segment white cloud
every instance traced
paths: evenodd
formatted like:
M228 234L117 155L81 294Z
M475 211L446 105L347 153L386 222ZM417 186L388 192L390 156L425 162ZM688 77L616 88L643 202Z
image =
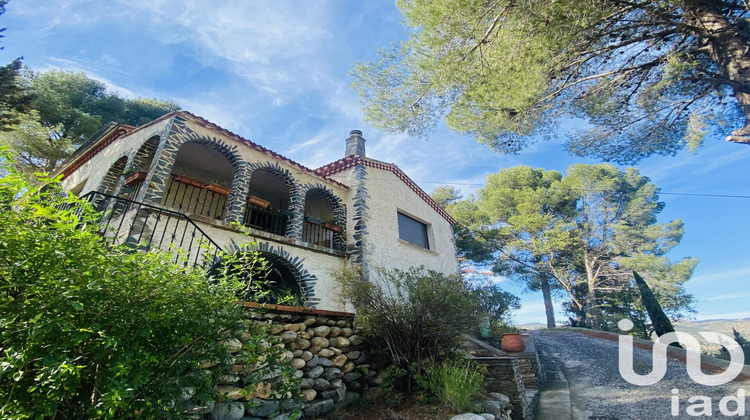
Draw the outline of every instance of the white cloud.
M722 281L726 281L730 279L750 279L750 267L745 267L743 268L730 270L714 273L696 276L691 279L692 284L707 282Z
M154 92L146 91L141 91L137 92L123 86L119 85L112 81L110 76L114 74L122 76L123 72L115 68L97 65L96 63L91 64L82 62L78 62L58 57L46 57L47 61L54 64L53 65L35 69L38 72L44 72L52 70L60 70L85 73L88 78L95 80L105 85L108 92L117 94L119 96L127 98L146 97L155 97Z
M320 133L306 141L299 142L288 149L286 153L291 155L296 153L302 150L309 149L310 147L318 145L322 141L329 138L328 133Z
M750 293L738 294L734 293L736 294L730 294L713 296L699 299L702 301L709 301L726 300L743 299L750 298Z
M231 66L234 73L252 81L270 92L281 92L285 86L295 85L301 78L307 82L315 79L315 69L323 65L324 61L319 56L320 50L332 36L329 30L328 6L327 2L292 2L288 1L260 2L215 1L208 5L204 1L191 0L129 0L119 2L134 11L133 15L146 20L147 28L157 40L167 44L186 44L195 49L193 58L207 66Z

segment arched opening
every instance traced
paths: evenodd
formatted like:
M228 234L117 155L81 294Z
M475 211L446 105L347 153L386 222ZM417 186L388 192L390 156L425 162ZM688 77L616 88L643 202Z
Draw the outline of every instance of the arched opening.
M158 148L160 139L157 135L147 140L139 149L134 157L130 168L136 171L143 171L148 172L155 156L156 149Z
M162 201L163 205L183 213L189 213L216 219L222 219L224 214L234 175L234 170L228 158L209 145L191 142L182 145L177 153L170 178L167 184L167 191Z
M147 140L137 151L126 174L124 184L122 190L122 195L131 200L135 198L141 185L146 177L154 158L157 147L158 148L160 139L157 135Z
M123 156L116 161L110 168L105 175L100 185L99 192L110 195L114 195L120 179L122 176L127 164L127 157Z
M264 303L281 304L297 306L304 306L304 297L301 285L301 276L298 270L290 263L282 257L266 252L240 252L233 257L229 264L229 272L234 275L246 285L245 289L237 295L240 300ZM214 273L224 268L220 265L214 269Z
M271 170L259 169L253 172L250 180L248 200L244 218L244 224L252 228L279 235L286 236L288 225L292 215L289 210L290 200L290 192L286 180Z
M305 198L304 218L302 239L309 243L329 248L336 249L340 247L344 221L341 218L340 214L337 214L336 209L340 204L336 198L331 192L321 188L315 188L308 191Z

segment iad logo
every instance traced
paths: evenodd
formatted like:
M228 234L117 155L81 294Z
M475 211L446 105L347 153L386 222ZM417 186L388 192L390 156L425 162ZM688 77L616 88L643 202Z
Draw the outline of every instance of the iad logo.
M724 384L733 380L740 374L744 366L744 354L740 346L731 338L723 334L712 332L703 332L699 333L706 341L722 345L730 353L730 363L728 369L719 374L711 375L704 374L701 370L701 345L692 335L681 332L675 332L661 335L653 345L652 362L652 372L643 375L635 373L633 369L633 337L627 335L619 337L619 372L626 381L634 385L643 386L653 385L663 378L667 369L666 353L668 345L678 341L686 350L686 371L693 381L705 386L715 386ZM737 396L731 395L723 397L719 402L719 410L723 415L732 417L736 416L741 417L745 415L745 389L737 389ZM685 412L692 417L709 417L713 415L713 402L709 396L690 396ZM680 415L680 406L679 389L672 389L670 413L674 418ZM618 322L618 327L625 332L633 329L633 322L627 319Z
M673 332L659 336L653 346L652 363L653 367L651 372L643 375L635 373L633 369L633 337L628 335L620 335L619 340L619 372L626 381L634 385L643 386L653 385L662 379L666 373L667 367L667 348L670 343L678 342L686 349L686 370L692 380L704 386L715 386L722 385L735 379L741 372L744 366L744 354L741 348L733 339L726 335L714 332L703 332L699 333L706 341L722 345L730 353L730 364L727 370L719 374L712 375L704 374L701 370L701 346L697 339L688 333L680 332ZM625 332L633 329L633 322L627 319L618 322L618 327Z

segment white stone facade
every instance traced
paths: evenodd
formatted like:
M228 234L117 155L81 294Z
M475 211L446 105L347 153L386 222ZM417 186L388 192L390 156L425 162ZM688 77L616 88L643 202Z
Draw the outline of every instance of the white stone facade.
M260 251L271 261L284 285L298 287L308 306L337 311L349 310L341 300L332 273L349 263L359 264L367 270L376 267L405 269L417 265L451 275L458 271L452 232L452 219L394 165L364 157L364 138L355 130L347 141L347 151L353 154L316 170L308 168L187 112L177 111L138 128L116 125L105 127L63 164L60 171L64 188L82 196L95 197L99 206L118 218L117 227L128 231L111 236L133 244L149 241L150 246L168 247L168 242L185 249L190 238L206 237L224 251L233 252L246 243L256 242ZM417 246L399 238L399 213L409 218L418 229L425 231L426 242ZM197 254L193 246L189 252Z

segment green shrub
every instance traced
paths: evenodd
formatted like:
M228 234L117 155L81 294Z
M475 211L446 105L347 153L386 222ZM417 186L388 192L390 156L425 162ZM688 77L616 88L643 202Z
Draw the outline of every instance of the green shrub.
M170 256L153 253L134 253L127 249L108 246L96 233L97 217L88 204L61 192L58 183L46 179L44 189L31 187L11 166L9 157L5 155L0 173L6 174L0 181L0 305L0 419L42 418L179 418L187 407L183 393L195 394L190 404L215 399L212 377L199 369L201 361L218 362L217 373L228 367L232 358L252 362L264 357L267 369L282 368L280 352L261 346L247 346L232 357L221 342L235 336L240 325L248 328L253 338L250 342L260 342L266 338L264 330L250 326L242 308L234 303L240 283L230 278L220 277L209 280L204 272L169 263Z
M367 281L363 281L356 270L348 268L337 273L336 277L341 283L343 295L353 303L357 311L358 321L365 326L366 335L376 343L376 347L386 348L392 364L405 373L402 380L395 384L395 389L411 393L416 391L414 376L423 373L428 366L439 364L454 353L464 341L462 334L474 332L479 320L480 306L460 276L450 276L420 268L413 268L409 270L379 270Z
M425 375L426 380L421 384L424 389L434 394L440 404L445 406L455 413L462 412L470 408L472 399L482 394L482 385L484 381L484 373L482 368L469 360L454 359L445 360L442 364L427 369Z

